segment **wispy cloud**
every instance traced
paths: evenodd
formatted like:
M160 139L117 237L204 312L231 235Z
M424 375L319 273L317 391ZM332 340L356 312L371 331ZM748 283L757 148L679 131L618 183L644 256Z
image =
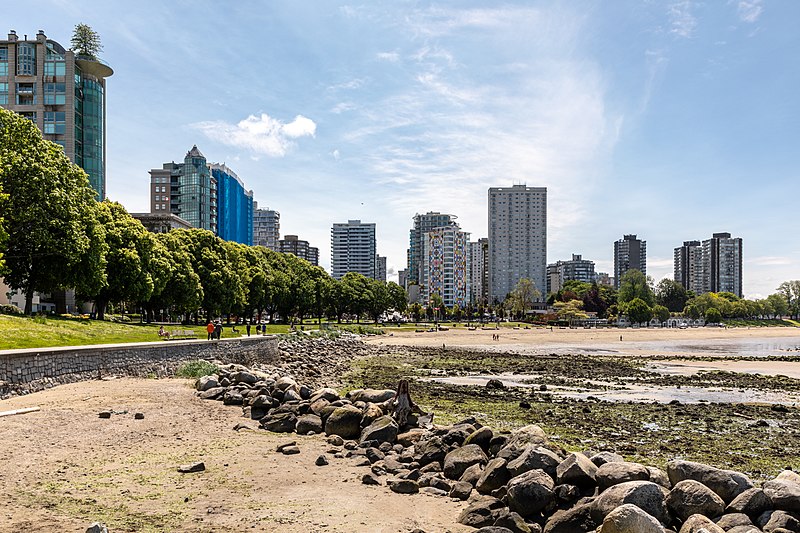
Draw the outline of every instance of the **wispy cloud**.
M380 52L376 54L376 57L381 60L391 62L397 62L400 58L400 54L394 51L392 52Z
M363 78L356 78L348 81L332 85L327 88L328 91L351 90L361 88L365 84L366 80Z
M762 0L740 0L737 5L737 13L740 19L744 22L751 23L755 23L759 18L763 12L763 5Z
M331 109L331 113L338 114L356 109L356 105L351 102L341 102L337 104Z
M670 33L682 38L688 38L692 37L698 23L696 17L692 14L693 6L691 0L681 0L671 4L668 8L668 15L670 22Z
M199 130L209 138L223 144L249 150L255 153L275 157L283 157L293 144L293 140L302 137L309 136L314 137L316 132L316 125L314 121L301 115L296 116L292 122L286 123L271 117L264 112L260 116L252 115L235 124L228 123L224 121L207 121L191 124L194 128Z

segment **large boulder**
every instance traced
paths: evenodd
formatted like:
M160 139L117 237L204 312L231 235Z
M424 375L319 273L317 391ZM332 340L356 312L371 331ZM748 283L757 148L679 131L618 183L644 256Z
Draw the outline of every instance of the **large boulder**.
M445 455L443 469L444 473L447 478L455 480L459 479L466 469L475 464L485 465L489 460L486 455L478 445L473 444L457 448Z
M548 442L546 434L538 425L528 425L514 431L505 443L505 447L515 449L521 450L530 445L539 446Z
M534 529L531 528L518 513L510 511L506 509L496 511L496 520L494 524L495 527L501 527L505 528L513 533L533 533ZM541 533L541 529L539 525L534 525L535 531Z
M719 516L725 511L725 504L721 498L709 488L697 481L688 479L679 482L675 485L666 497L666 503L669 510L683 522L691 515L699 514L711 518Z
M715 521L716 525L727 531L737 527L744 527L755 528L751 519L748 515L741 513L727 513Z
M283 376L276 381L275 386L278 390L284 391L290 388L297 390L298 389L298 385L296 381L290 377L286 376Z
M273 432L286 433L294 431L297 423L297 418L295 414L291 412L278 412L276 413L271 413L262 418L260 421L261 426L265 429Z
M622 456L616 453L608 451L602 451L589 458L595 465L599 467L606 463L613 462L624 462L625 460Z
M792 512L800 512L800 483L796 483L783 479L776 479L765 482L762 489L772 502L774 509Z
M587 503L577 505L568 509L555 512L546 522L544 528L544 533L566 533L589 532L594 531L597 524L592 517L591 508L591 504Z
M726 504L730 503L737 496L746 490L754 486L747 477L740 473L732 471L719 469L705 464L680 460L674 460L667 463L667 472L670 482L674 485L681 481L689 479L700 482L705 485L721 497Z
M596 483L595 477L598 467L593 463L581 452L572 453L557 466L556 472L557 476L556 481L560 484L570 484L583 487L591 486Z
M506 460L501 458L494 458L488 462L475 486L476 490L482 494L488 494L506 484L510 480L510 475L506 467Z
M783 470L776 476L775 480L782 480L789 481L800 484L800 474L794 471L790 470Z
M197 379L195 386L196 390L201 391L206 391L212 388L219 387L219 377L215 374L204 376Z
M361 410L351 405L346 405L335 409L330 415L325 422L325 431L326 435L338 435L346 439L350 439L358 437L360 433Z
M509 508L525 517L534 515L545 509L549 508L554 504L555 496L553 492L554 486L553 479L545 472L537 469L529 471L511 479L507 485L507 496Z
M760 526L763 531L767 533L771 533L779 528L793 532L800 532L800 520L792 514L781 510L767 511L757 518L756 525Z
M688 517L687 519L683 524L679 532L680 533L725 533L725 531L704 515L698 514Z
M555 480L558 465L563 461L557 454L546 448L539 446L528 446L524 450L516 459L510 460L507 466L512 478L530 470L539 469L545 471Z
M361 427L364 428L368 426L378 419L384 416L384 412L378 404L371 403L367 403L365 407L362 412Z
M595 476L600 492L604 491L608 487L624 482L642 480L650 480L650 474L647 468L641 464L629 462L608 462L601 465L597 470Z
M647 481L631 481L612 486L598 496L592 503L592 515L597 523L601 523L610 512L622 505L628 503L635 505L654 517L662 523L667 523L669 519L664 499L663 489L657 484Z
M483 427L478 429L467 436L463 443L464 445L473 444L479 445L484 451L488 453L491 441L494 436L493 431L487 427Z
M428 439L420 440L415 446L415 450L418 455L418 461L422 467L423 466L435 462L441 463L444 459L448 452L449 448L437 435Z
M231 381L235 383L244 383L248 385L254 385L258 381L258 377L254 374L248 371L241 370L243 371L234 372L231 376Z
M318 434L323 431L323 423L321 418L314 414L307 414L301 416L297 419L296 430L298 434L303 435L310 433Z
M459 516L458 521L461 524L477 528L493 525L496 519L496 512L504 507L503 503L498 499L490 497L484 497L474 502L464 509Z
M747 490L736 497L726 508L726 513L742 513L747 515L752 518L755 518L762 514L763 512L772 508L773 504L771 500L763 490L758 488L753 488Z
M381 403L393 398L395 395L395 391L388 389L381 390L371 389L365 389L353 391L348 395L351 401L355 402L360 401L367 403Z
M422 437L426 432L426 430L419 428L413 428L408 431L397 435L396 442L401 445L405 447L409 447L415 444L420 441Z
M374 421L362 430L360 438L360 442L371 441L385 442L394 443L398 434L399 427L396 421L390 416L381 416Z
M607 515L603 522L599 533L665 533L665 528L653 517L635 505L631 504L623 504L612 511Z
M333 402L340 399L338 393L334 389L330 388L322 388L312 391L310 399L313 402L319 399L324 399L329 402Z

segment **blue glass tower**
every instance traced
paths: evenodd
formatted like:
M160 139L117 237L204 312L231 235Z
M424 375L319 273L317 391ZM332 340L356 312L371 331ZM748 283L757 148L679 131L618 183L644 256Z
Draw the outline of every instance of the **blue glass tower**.
M253 245L253 192L246 190L243 183L235 173L225 165L213 164L210 165L212 177L216 180L217 194L217 235L222 239L249 245Z

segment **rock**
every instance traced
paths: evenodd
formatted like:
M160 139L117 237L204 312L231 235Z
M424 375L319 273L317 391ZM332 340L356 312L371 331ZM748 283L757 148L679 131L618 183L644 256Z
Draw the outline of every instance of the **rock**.
M479 446L486 452L488 452L490 447L490 443L494 435L493 431L487 427L483 427L478 429L469 435L463 442L464 445L475 444Z
M240 371L232 374L230 378L233 383L244 383L248 385L252 385L256 383L258 379L254 374L248 371Z
M325 433L328 435L338 435L346 439L359 437L360 431L361 411L353 406L343 406L335 409L325 422Z
M666 497L666 503L669 510L682 521L687 520L689 516L699 514L710 518L714 518L724 513L725 505L722 499L708 487L694 480L688 479L677 483Z
M292 455L301 453L299 447L295 445L290 445L292 446L288 446L284 447L280 450L282 454L287 455Z
M753 525L749 525L745 526L738 526L725 530L728 533L762 533L760 529L757 528ZM773 530L779 533L792 533L787 530L782 530Z
M435 496L446 497L448 494L448 492L444 490L433 487L427 486L429 487L424 487L420 489L420 493L421 492Z
M599 533L665 533L665 528L655 518L648 514L638 507L632 504L623 504L609 513L604 520Z
M506 460L501 458L496 458L489 461L482 473L475 486L476 490L482 494L488 494L504 485L509 481L511 477L506 466Z
M544 528L544 533L567 533L590 532L595 530L596 524L592 517L591 504L586 503L564 510L560 510L554 513L546 522Z
M483 473L483 467L479 464L474 464L467 468L464 472L459 479L459 481L464 481L470 483L474 487L477 483Z
M648 466L647 468L649 475L649 480L669 490L673 487L666 472L656 467Z
M323 424L321 419L319 416L312 414L301 415L297 420L296 427L297 434L306 435L310 433L318 434L323 432Z
M179 466L177 470L180 473L192 473L204 471L205 467L204 462L195 462L193 463L187 464Z
M589 458L597 467L600 467L604 464L614 462L625 462L624 458L620 455L613 452L607 451L602 451Z
M108 533L108 529L106 525L104 524L95 522L88 527L90 528L87 528L86 533Z
M297 389L298 385L295 380L287 376L283 376L276 381L275 386L278 390L285 391L290 388Z
M742 513L750 517L755 518L762 514L763 512L773 508L773 502L762 489L757 488L753 488L747 490L736 497L727 507L725 513Z
M98 413L98 417L102 419L110 419L112 414L112 412L108 410L106 410Z
M795 483L782 478L764 482L763 491L771 501L774 509L779 510L793 512L800 512L800 483Z
M373 474L371 473L367 473L362 476L361 480L363 484L370 485L380 485L381 483L379 479Z
M531 470L513 478L507 483L507 493L508 505L511 510L517 512L524 517L532 516L549 507L555 502L554 490L554 483L551 477L542 470Z
M501 509L496 514L497 517L494 524L495 527L501 527L505 528L513 533L531 533L531 528L527 525L522 517L518 513L505 509Z
M641 464L629 462L606 462L597 469L595 476L600 492L613 485L629 481L646 480L650 480L650 474L647 468Z
M514 533L510 529L493 525L491 526L486 526L478 529L475 533Z
M490 497L484 497L472 503L459 514L458 523L477 528L493 525L496 518L493 512L504 507L503 503L498 499Z
M775 479L780 480L789 481L800 484L800 474L791 470L783 470L777 475Z
M329 402L336 401L340 399L338 393L334 389L330 388L321 388L311 392L310 400L312 403L319 399L323 399Z
M501 380L497 379L489 379L486 384L485 387L489 389L501 389L506 388L504 384Z
M584 454L578 452L572 453L563 461L557 467L556 472L557 476L556 479L558 483L566 483L576 485L582 487L590 486L595 484L595 478L598 467L587 458Z
M207 391L210 389L219 387L218 376L214 374L206 376L202 376L196 380L195 385L196 390L203 392L203 391Z
M387 480L387 484L392 491L397 493L404 494L413 494L419 492L419 486L415 481L408 479L391 478Z
M142 420L145 418L144 414L140 412L136 412L134 415L134 419L137 420Z
M727 513L715 521L716 525L727 531L735 527L744 526L749 526L754 527L750 517L742 513Z
M224 387L213 387L197 394L197 396L201 399L207 400L216 399L220 396L225 393L227 389Z
M395 391L388 389L380 390L368 389L357 391L351 391L350 396L351 401L355 402L360 401L367 403L382 403L393 398L395 395Z
M381 416L361 431L360 442L374 440L380 443L385 442L393 443L396 440L399 428L397 422L390 416Z
M263 428L269 431L283 433L293 432L295 429L297 421L297 417L291 412L280 412L274 414L270 413L259 421Z
M450 479L459 479L466 469L475 464L485 465L488 461L487 456L478 445L472 444L455 449L447 454L444 459L443 470L446 477Z
M507 441L505 447L520 449L521 450L530 445L539 446L545 444L548 440L544 431L538 425L528 425L514 431Z
M384 416L384 412L378 404L368 403L362 413L362 419L360 424L362 428L364 428L372 424L376 420Z
M697 514L689 517L687 519L683 524L679 532L680 533L725 533L725 531L704 515Z
M553 491L558 501L564 503L576 502L581 496L580 488L574 485L564 484L556 485Z
M767 511L757 518L756 525L760 526L763 531L767 533L772 533L778 529L782 529L794 532L800 531L800 520L791 514L781 510L775 510L773 511Z
M283 449L287 447L296 445L296 441L294 440L290 440L292 441L286 441L277 445L276 448L276 452L282 452Z
M464 500L468 499L473 489L473 485L468 482L457 481L452 487L449 493L450 497L455 499Z
M667 472L670 482L674 485L683 480L690 479L704 484L722 498L725 503L729 503L738 495L748 489L753 487L752 483L741 473L720 469L704 464L680 460L674 460L667 463Z
M507 467L512 477L514 477L530 470L537 469L543 470L555 480L557 475L557 467L561 463L562 459L549 449L539 446L527 446L520 456L508 463Z
M390 473L395 474L406 469L405 465L397 460L396 456L386 456L383 462L383 466L386 471Z
M298 391L294 388L287 388L283 393L283 402L297 402L302 400L302 398Z
M228 405L243 405L244 401L243 395L234 390L227 390L223 395L223 404Z
M469 435L475 432L475 427L468 424L457 424L449 429L446 434L442 437L442 441L446 444L451 446L453 445L462 446Z
M598 496L592 503L592 516L597 523L602 523L605 518L611 511L624 504L629 503L637 506L658 520L662 523L668 523L669 519L664 499L664 494L660 485L647 481L631 481L612 486Z
M315 465L318 466L325 466L329 464L329 462L326 456L324 455L320 455L315 461Z
M385 459L385 454L377 448L368 448L365 453L368 460L373 464L377 462Z
M326 442L329 444L333 446L341 446L344 444L344 440L341 436L337 435L331 435L327 437Z
M421 440L415 445L415 449L419 455L418 460L420 465L424 466L430 463L435 462L441 463L444 459L449 449L437 435L426 440Z

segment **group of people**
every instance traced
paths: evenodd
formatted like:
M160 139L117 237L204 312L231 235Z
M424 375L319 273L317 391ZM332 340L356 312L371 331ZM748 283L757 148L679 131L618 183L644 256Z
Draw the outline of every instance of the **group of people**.
M208 340L213 340L220 339L223 329L221 321L209 321L206 327L208 335ZM256 325L256 334L266 334L266 325L258 323ZM251 322L246 320L245 325L246 334L249 338L251 334ZM233 323L232 328L232 333L239 333L240 331Z

